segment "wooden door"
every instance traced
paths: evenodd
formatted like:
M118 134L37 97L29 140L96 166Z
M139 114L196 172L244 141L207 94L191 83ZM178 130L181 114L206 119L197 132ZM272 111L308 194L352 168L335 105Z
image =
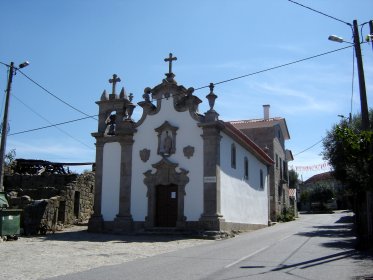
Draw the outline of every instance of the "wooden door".
M178 204L177 189L177 185L158 185L156 188L156 227L176 227L177 216Z

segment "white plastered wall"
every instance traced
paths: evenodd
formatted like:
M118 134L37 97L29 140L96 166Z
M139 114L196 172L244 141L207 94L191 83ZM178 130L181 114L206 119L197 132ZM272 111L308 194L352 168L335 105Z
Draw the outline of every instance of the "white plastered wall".
M119 211L119 203L120 181L121 152L121 148L120 144L116 142L106 143L103 150L103 164L102 187L102 191L101 212L105 221L113 221Z
M197 121L192 118L189 111L183 112L178 112L174 109L172 97L168 99L162 99L161 109L156 115L148 115L143 123L138 127L134 137L133 156L132 154L133 166L132 165L131 213L134 221L143 221L147 215L147 188L144 182L144 172L151 169L153 174L156 170L151 166L159 161L163 158L157 154L158 142L158 137L157 133L154 129L159 127L166 121L178 128L176 138L176 153L167 158L171 161L178 164L177 172L182 168L188 171L189 183L185 186L184 214L187 218L187 221L198 221L203 211L203 147L202 130L197 125ZM189 145L195 148L194 155L190 158L184 157L183 148ZM151 150L148 162L143 162L140 158L139 152L144 149Z
M252 224L268 224L268 199L267 188L268 182L267 169L266 165L262 163L254 156L224 133L222 133L221 147L220 185L221 183L221 213L226 222L230 222ZM231 144L235 142L236 152L236 169L231 167ZM244 178L244 158L247 157L249 164L249 175L248 179ZM260 170L262 170L264 187L260 188Z

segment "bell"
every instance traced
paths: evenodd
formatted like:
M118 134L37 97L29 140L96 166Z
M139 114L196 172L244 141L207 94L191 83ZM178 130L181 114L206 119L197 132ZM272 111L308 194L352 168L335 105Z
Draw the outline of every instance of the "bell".
M110 136L115 135L115 124L110 124L108 133L106 134L108 135L112 135Z

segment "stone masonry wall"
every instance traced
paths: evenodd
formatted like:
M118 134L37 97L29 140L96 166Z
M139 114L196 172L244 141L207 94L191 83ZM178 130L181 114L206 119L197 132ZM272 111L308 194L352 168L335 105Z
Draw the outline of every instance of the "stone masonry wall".
M94 172L85 173L78 176L76 180L68 185L65 191L61 193L65 198L66 202L66 216L65 223L72 224L76 221L79 222L84 222L88 220L93 212L94 190ZM79 202L76 201L79 200Z
M93 211L94 187L94 172L88 172L80 175L76 174L57 174L27 175L17 174L4 176L4 183L5 191L10 195L8 200L13 208L27 209L27 205L39 200L49 200L44 219L43 224L51 224L51 219L57 220L59 224L70 225L79 222L84 222L88 220ZM26 199L28 203L20 203ZM57 203L50 203L54 201Z

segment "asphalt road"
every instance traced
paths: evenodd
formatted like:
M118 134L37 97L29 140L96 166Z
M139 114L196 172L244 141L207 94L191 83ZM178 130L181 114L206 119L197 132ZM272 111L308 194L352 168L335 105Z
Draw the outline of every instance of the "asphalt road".
M373 278L373 257L369 255L360 253L354 250L354 238L352 234L352 214L348 212L341 212L333 214L302 215L297 221L279 224L271 227L244 234L234 238L184 249L173 252L111 266L100 267L82 272L49 279L67 279L71 280L78 279L109 279L113 280L118 279L151 279L155 280L160 279L212 279L216 280L225 279L329 279L364 279L369 276Z

